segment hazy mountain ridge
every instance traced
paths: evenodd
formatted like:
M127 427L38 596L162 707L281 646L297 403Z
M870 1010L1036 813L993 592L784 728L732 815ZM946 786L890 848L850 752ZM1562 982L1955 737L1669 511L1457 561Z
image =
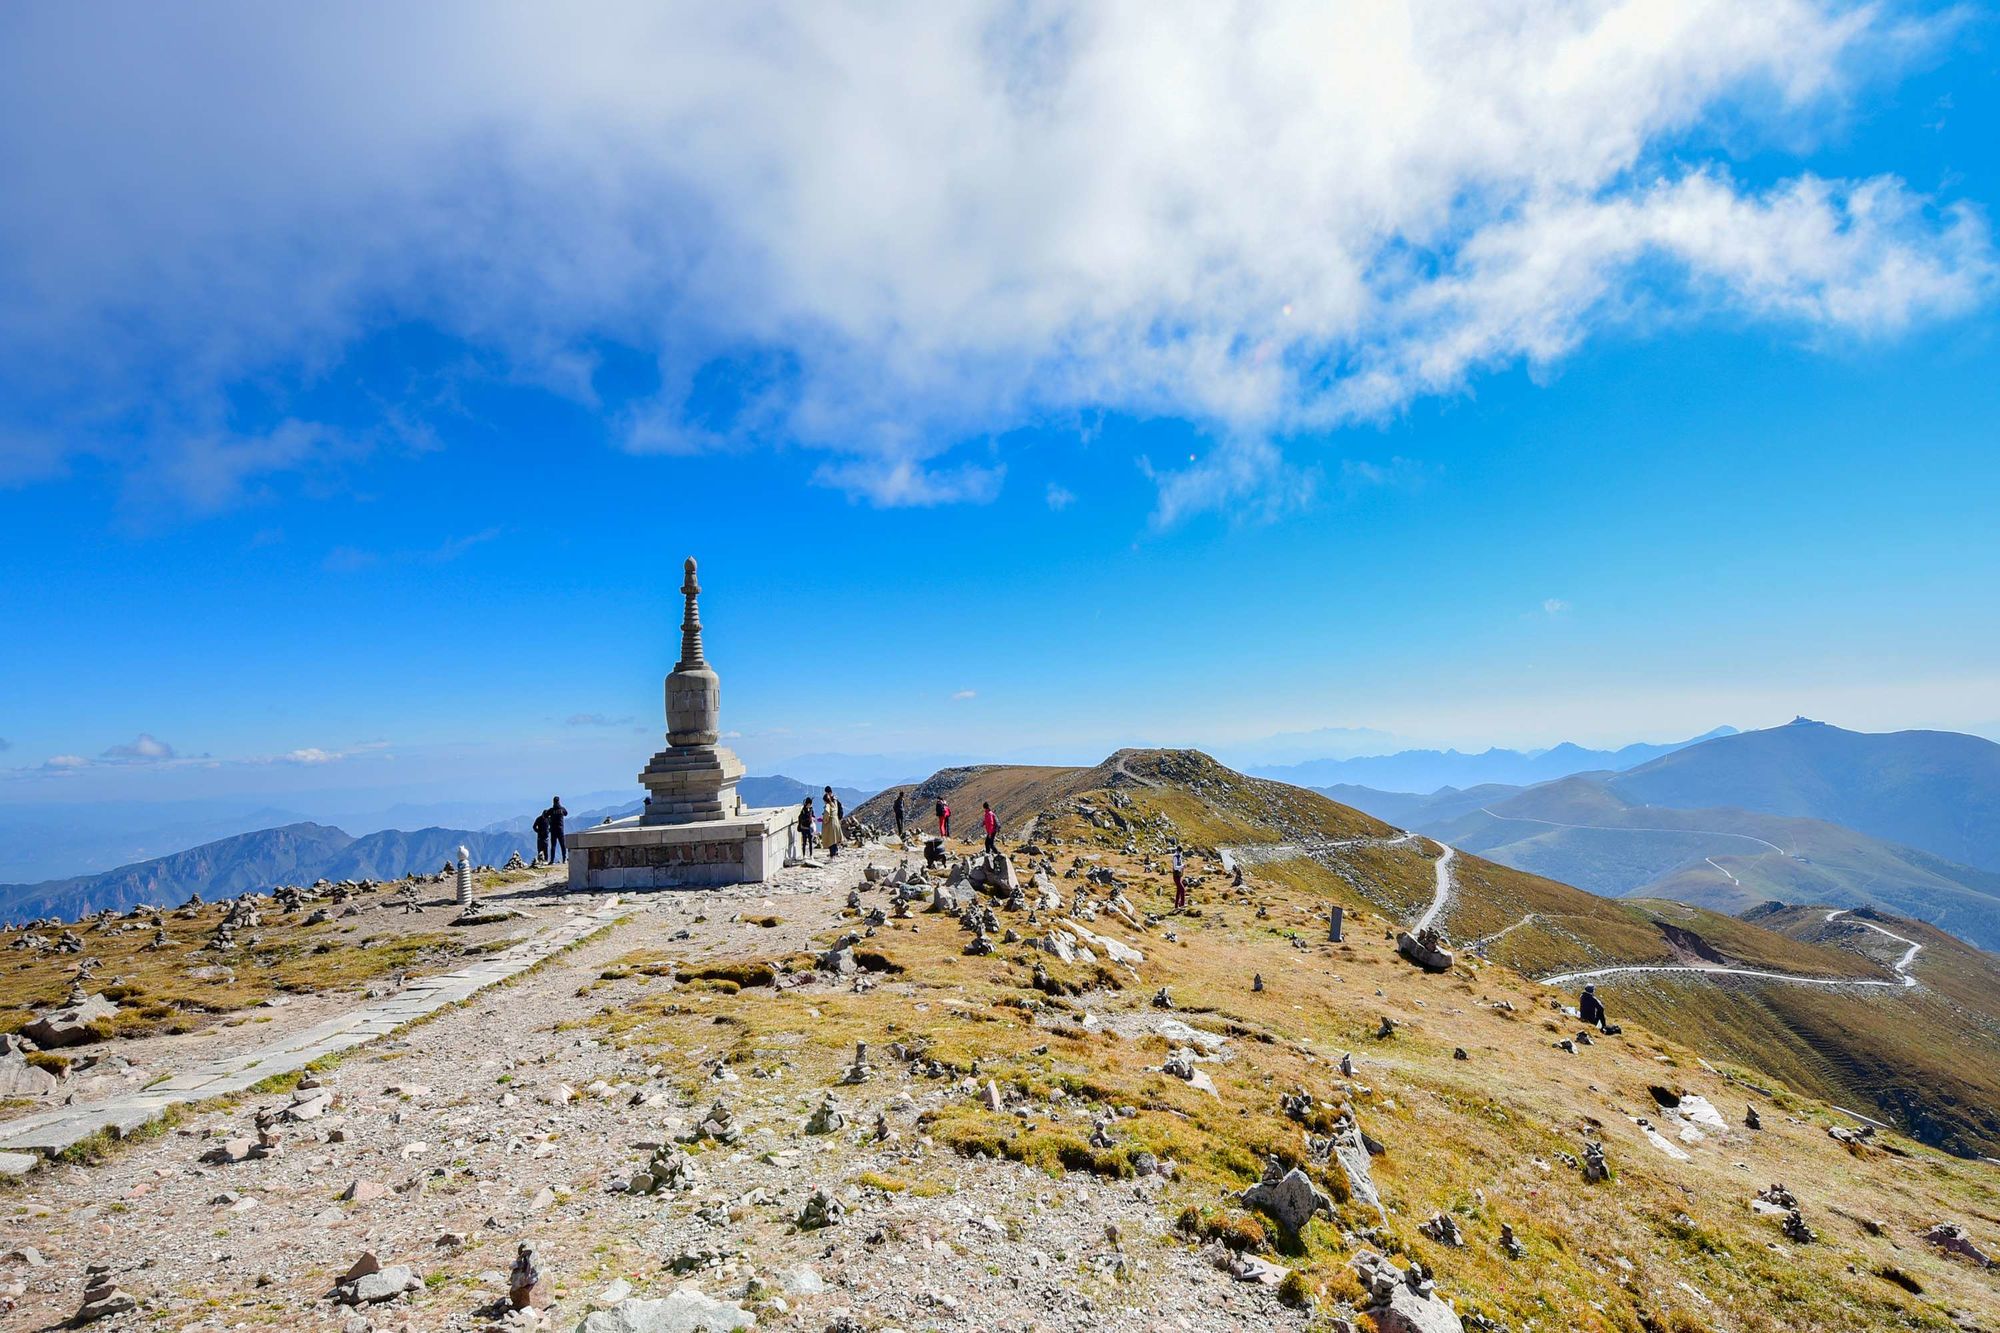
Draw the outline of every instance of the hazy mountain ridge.
M140 904L175 905L196 892L209 899L269 889L280 883L309 883L317 879L394 879L411 872L433 872L455 857L459 845L468 847L476 863L501 864L515 851L532 857L532 839L457 829L385 830L357 838L331 826L302 822L235 836L99 874L31 884L0 885L0 919L15 921L51 916L75 919L105 908L124 910Z
M1614 750L1589 749L1566 741L1547 750L1529 751L1495 748L1473 754L1449 750L1407 750L1391 754L1343 759L1319 759L1284 765L1253 765L1247 771L1259 776L1317 789L1348 785L1395 793L1430 793L1444 787L1463 787L1487 784L1529 785L1587 771L1623 771L1712 739L1737 734L1734 728L1725 726L1688 740L1667 744L1633 743Z

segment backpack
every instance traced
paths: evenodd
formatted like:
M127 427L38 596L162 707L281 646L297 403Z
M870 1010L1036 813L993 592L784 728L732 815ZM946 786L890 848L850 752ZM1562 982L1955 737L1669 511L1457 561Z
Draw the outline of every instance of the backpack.
M937 817L942 818L947 814L947 807L941 799L936 802L935 811Z

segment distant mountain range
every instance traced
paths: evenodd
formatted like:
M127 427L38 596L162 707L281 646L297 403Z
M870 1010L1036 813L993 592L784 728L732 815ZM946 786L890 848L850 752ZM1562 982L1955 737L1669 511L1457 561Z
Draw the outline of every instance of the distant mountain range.
M1409 750L1385 755L1340 759L1317 759L1294 764L1253 766L1245 770L1255 775L1324 790L1348 785L1393 793L1431 793L1442 787L1463 787L1482 784L1530 785L1582 772L1627 770L1709 740L1739 734L1726 725L1689 740L1665 744L1634 743L1615 750L1595 750L1566 742L1546 750L1523 751L1495 748L1474 754L1451 750Z
M1493 784L1416 796L1346 785L1321 789L1337 800L1506 864L1605 894L1669 898L1736 913L1766 900L1851 906L1873 903L1941 927L1985 949L2000 949L2000 746L1977 737L1938 732L1856 733L1802 719L1785 727L1718 737L1677 750L1623 773L1583 773L1527 787Z
M101 872L24 884L0 884L0 921L20 921L51 916L75 919L107 907L123 910L139 904L176 905L195 891L210 899L322 878L392 880L414 871L428 873L455 859L458 846L467 846L475 863L501 865L514 852L533 857L532 815L524 815L476 830L435 827L411 831L385 830L357 838L336 827L305 820L217 839L188 849ZM796 805L809 794L818 800L819 789L782 775L744 777L738 788L745 801L752 806ZM572 830L638 812L642 802L637 801L570 814L567 824ZM871 793L851 788L834 789L847 808L858 808Z
M317 879L395 879L412 871L435 872L465 844L476 863L500 864L515 850L533 855L532 838L439 828L411 831L387 830L356 838L333 826L302 822L229 837L177 853L96 874L29 884L0 885L0 920L19 921L49 916L73 919L108 907L123 910L140 904L175 905L197 891L210 900L283 883L309 883Z

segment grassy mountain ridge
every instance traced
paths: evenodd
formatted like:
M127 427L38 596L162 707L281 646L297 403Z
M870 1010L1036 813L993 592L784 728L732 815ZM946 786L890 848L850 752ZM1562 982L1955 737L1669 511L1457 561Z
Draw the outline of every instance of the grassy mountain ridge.
M2000 872L2000 744L1960 733L1914 730L1889 733L1860 733L1801 719L1793 724L1716 739L1666 756L1606 780L1604 786L1629 803L1690 807L1733 807L1761 813L1823 820L1981 869Z
M991 800L1012 837L1048 837L1161 858L1174 843L1206 853L1226 846L1285 845L1289 854L1254 866L1257 876L1400 923L1412 920L1432 900L1438 847L1421 839L1392 844L1393 826L1311 791L1236 773L1197 751L1124 751L1093 767L976 766L944 770L904 790L913 820L926 821L939 793L952 799L956 835L975 838L979 801ZM1626 974L1598 982L1609 1003L1658 1031L1721 1058L1754 1065L1800 1089L1905 1125L1959 1152L2000 1152L2000 1122L1984 1110L1989 1070L2000 1071L2000 1042L1980 1069L1954 1072L1949 1052L1988 1049L1980 1033L2000 1026L2000 985L1975 969L1962 994L1886 986L1855 989L1672 974ZM1482 944L1490 960L1533 977L1611 966L1720 966L1862 982L1896 981L1878 950L1852 947L1851 932L1802 937L1694 904L1607 897L1486 859L1462 847L1452 866L1458 894L1439 920L1449 939ZM1602 792L1573 793L1566 810L1601 808ZM1871 1045L1866 1058L1837 1055L1844 1034ZM885 810L893 788L860 809L865 816ZM1921 978L1934 963L1926 957L1917 966ZM1959 954L1984 957L1960 943Z
M1903 846L1822 819L1768 814L1744 808L1635 805L1620 784L1628 775L1580 774L1530 788L1487 787L1420 798L1348 788L1340 794L1412 827L1516 867L1609 895L1668 897L1734 913L1770 899L1844 906L1875 904L1940 925L1983 947L2000 948L2000 874L1953 862L1920 848Z

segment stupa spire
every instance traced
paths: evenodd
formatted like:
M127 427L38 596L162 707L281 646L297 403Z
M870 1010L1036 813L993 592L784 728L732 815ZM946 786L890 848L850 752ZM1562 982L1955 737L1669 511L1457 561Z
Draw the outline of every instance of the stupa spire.
M681 670L705 664L704 659L697 599L701 590L698 582L696 561L691 555L684 562L684 581L682 586L685 602L682 635L681 657L676 669Z

